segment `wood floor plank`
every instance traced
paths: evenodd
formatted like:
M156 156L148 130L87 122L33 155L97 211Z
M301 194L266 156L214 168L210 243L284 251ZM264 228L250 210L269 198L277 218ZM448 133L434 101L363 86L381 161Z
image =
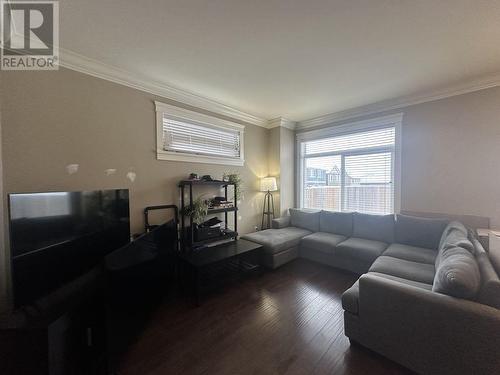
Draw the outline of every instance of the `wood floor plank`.
M357 276L333 268L300 259L278 269L210 294L199 308L195 308L184 300L168 301L159 306L150 317L143 330L119 361L117 374L124 375L191 374L242 374L284 374L288 375L313 374L411 374L408 370L364 348L350 345L344 334L341 294L356 281Z

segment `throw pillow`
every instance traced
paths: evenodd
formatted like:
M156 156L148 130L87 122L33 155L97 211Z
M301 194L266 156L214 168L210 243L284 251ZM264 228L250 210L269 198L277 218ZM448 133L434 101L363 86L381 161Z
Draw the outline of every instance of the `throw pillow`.
M319 232L320 211L299 209L293 208L289 209L291 224L291 226L300 228L308 230L314 232Z
M432 290L436 292L460 298L465 298L470 299L476 296L480 287L480 271L475 257L467 250L460 247L448 247L440 250L436 261L436 272Z

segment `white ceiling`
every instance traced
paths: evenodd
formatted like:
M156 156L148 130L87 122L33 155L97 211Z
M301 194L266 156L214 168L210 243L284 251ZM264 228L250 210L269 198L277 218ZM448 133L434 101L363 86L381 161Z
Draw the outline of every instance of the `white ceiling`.
M159 83L173 86L265 118L285 117L297 121L397 97L423 93L500 72L500 1L464 0L233 0L61 0L60 5L60 33L61 47Z

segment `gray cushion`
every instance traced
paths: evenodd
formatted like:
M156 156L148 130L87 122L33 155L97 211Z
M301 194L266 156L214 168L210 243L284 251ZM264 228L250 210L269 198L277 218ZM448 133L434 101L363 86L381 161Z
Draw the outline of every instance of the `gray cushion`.
M383 255L383 256L378 257L369 270L371 272L376 272L394 276L409 280L420 282L420 283L433 284L435 271L434 265L405 260Z
M303 237L311 234L311 232L300 228L290 227L279 229L269 229L249 234L244 235L240 238L246 239L261 244L266 252L274 254L298 245Z
M353 214L353 237L389 243L394 242L394 215L376 215L357 213L357 212Z
M477 299L481 303L500 309L500 279L493 267L488 256L486 252L482 251L476 258L479 267L481 278L481 285Z
M432 219L396 214L395 229L395 242L411 246L438 250L440 240L444 230L448 224L448 220L440 219Z
M373 262L377 257L381 255L388 245L384 242L369 240L368 239L352 237L340 243L336 246L335 251L336 255L349 257L354 259L358 259L367 262Z
M420 282L403 278L391 275L374 272L370 272L371 275L377 275L375 276L381 277L408 285L420 288L431 291L432 289L432 284Z
M334 250L337 244L345 240L346 238L345 236L328 233L320 232L316 232L302 238L300 246L301 246L301 249L306 248L312 249L320 251L327 253L333 253Z
M342 305L343 309L350 312L354 314L358 314L359 310L359 279L353 286L345 291L342 295ZM432 290L432 284L423 283L394 276L375 272L369 272L371 274L388 279L399 282L404 284L428 290Z
M434 265L437 254L437 251L435 250L401 244L395 243L397 244L392 244L384 251L383 255L389 256L401 259L410 261L430 264Z
M319 232L320 211L316 210L299 209L291 208L290 207L289 211L291 219L290 224L291 226L300 228L308 230L312 232Z
M320 231L338 234L348 237L352 236L353 224L353 213L337 212L325 211L321 211L320 218Z
M439 246L439 250L446 248L457 247L461 247L466 249L472 253L474 253L474 246L468 238L468 231L462 223L455 221L451 221L447 226L443 232L440 242Z
M433 291L444 294L460 298L473 298L477 293L480 286L480 274L478 265L474 255L464 248L458 247L448 247L440 250L436 262L436 273L433 285Z

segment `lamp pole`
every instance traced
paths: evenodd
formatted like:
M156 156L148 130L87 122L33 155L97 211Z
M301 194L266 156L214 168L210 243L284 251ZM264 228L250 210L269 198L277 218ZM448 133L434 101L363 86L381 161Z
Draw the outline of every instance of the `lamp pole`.
M264 199L263 211L261 228L262 230L271 228L271 220L274 219L275 215L274 210L274 201L273 196L270 190L267 190ZM266 227L264 227L265 219L267 215L267 223ZM266 207L266 202L267 204L267 210Z

